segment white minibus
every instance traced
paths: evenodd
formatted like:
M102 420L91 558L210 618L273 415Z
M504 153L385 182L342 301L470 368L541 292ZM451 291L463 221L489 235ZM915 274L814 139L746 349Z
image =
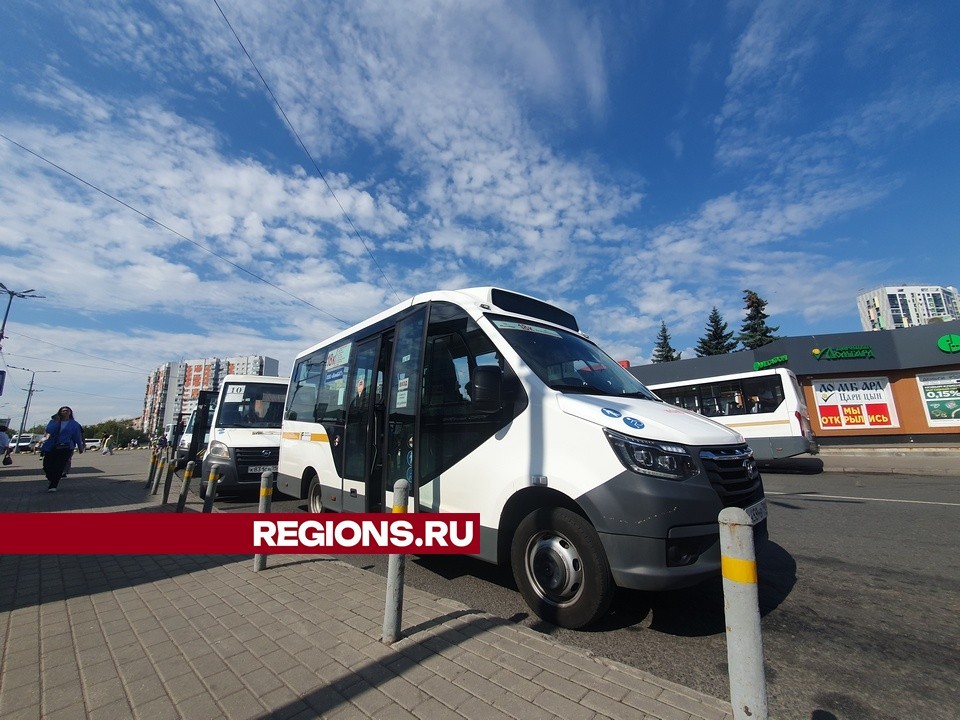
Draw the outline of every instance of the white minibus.
M199 493L201 498L205 498L209 473L215 469L220 475L217 485L217 495L259 490L262 472L277 472L282 416L288 381L284 378L252 375L226 375L222 381L211 424L208 443L202 461L202 473Z
M201 461L208 445L218 393L213 391L199 391L197 407L192 410L179 441L176 451L176 462L179 469L183 469L191 458L191 448L193 447L196 460ZM198 427L202 428L203 437L198 437L195 446L193 436ZM206 410L205 419L197 416L200 410Z
M669 404L703 414L737 431L744 436L757 460L766 461L790 457L804 453L816 454L820 451L812 429L802 390L794 373L785 367L682 381L647 385L655 394Z
M766 506L760 475L742 435L708 418L663 403L580 331L574 315L540 300L494 287L420 294L304 351L295 361L285 406L277 487L286 494L307 499L310 511L389 512L397 479L410 481L410 511L479 513L482 559L511 566L523 598L538 616L557 625L576 628L593 622L608 610L616 586L654 591L685 586L719 575L718 513L726 506L742 506L755 521L755 535L766 537Z

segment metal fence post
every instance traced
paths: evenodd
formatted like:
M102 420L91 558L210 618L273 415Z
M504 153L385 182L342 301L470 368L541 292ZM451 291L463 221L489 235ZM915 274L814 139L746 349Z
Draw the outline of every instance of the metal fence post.
M182 513L184 509L195 466L194 460L187 463L185 470L179 495L176 512Z
M260 513L269 513L271 508L273 481L273 473L269 471L264 471L261 476L260 497L258 511ZM254 557L254 571L256 572L266 568L267 554L256 554Z
M758 596L757 573L752 522L743 508L729 507L719 513L721 562L731 703L734 720L767 720L768 714Z
M158 458L158 453L156 449L152 449L150 455L150 467L145 487L148 488L152 487L153 480L156 470Z
M214 502L217 489L217 485L221 474L219 470L213 467L208 475L207 488L202 512L207 513L212 512Z
M165 456L161 456L157 469L153 479L151 494L153 495L157 494L160 481L166 467L167 459Z
M402 619L402 606L406 556L402 554L391 554L388 558L388 568L385 611L382 638L384 644L390 645L399 639ZM409 485L405 478L395 481L392 513L406 513L408 504Z

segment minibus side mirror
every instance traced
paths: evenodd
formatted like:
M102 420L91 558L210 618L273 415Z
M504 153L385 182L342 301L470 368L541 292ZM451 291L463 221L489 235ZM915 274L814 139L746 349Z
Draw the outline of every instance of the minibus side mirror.
M474 368L471 374L470 395L474 409L479 412L486 413L494 413L502 408L502 370L496 366L479 366Z

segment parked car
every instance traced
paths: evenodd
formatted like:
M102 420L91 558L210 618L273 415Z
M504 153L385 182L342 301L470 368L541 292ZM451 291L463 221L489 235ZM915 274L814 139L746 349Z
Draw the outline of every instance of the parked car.
M101 440L96 438L90 439L85 439L85 450L93 450L95 451L99 449L101 444Z
M24 434L14 436L11 441L11 446L14 447L16 452L35 452L38 448L42 441L42 435L34 434Z

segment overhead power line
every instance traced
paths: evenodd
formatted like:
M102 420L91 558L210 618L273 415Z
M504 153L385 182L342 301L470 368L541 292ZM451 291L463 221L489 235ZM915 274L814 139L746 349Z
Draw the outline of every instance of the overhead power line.
M106 191L9 137L0 132L0 137L15 146L97 192L125 207L143 218L226 263L238 270L286 295L291 298L308 306L344 325L350 325L346 321L294 294L209 248L201 243L186 236L130 204Z
M105 395L97 393L90 393L77 390L73 388L62 388L49 385L45 385L45 389L50 390L55 390L63 393L80 395L105 399L113 399L134 402L142 402L144 398L131 398Z
M37 360L41 360L52 363L70 365L70 366L101 370L112 372L132 374L138 375L149 374L149 371L137 370L123 370L116 368L109 368L102 366L97 366L52 359L25 355L17 353L4 353L3 358L9 357L22 358Z
M54 343L41 339L28 336L22 333L14 333L14 334L27 339L46 344L59 349L65 350L69 352L84 356L134 369L145 374L149 374L150 370L144 370L135 366L84 352L76 349L58 345Z
M340 209L342 214L390 289L399 301L402 299L390 282L385 273L345 209L294 126L288 117L276 96L225 14L218 1L214 0L216 6L240 47L252 66L272 99L290 130L296 138L299 144Z

